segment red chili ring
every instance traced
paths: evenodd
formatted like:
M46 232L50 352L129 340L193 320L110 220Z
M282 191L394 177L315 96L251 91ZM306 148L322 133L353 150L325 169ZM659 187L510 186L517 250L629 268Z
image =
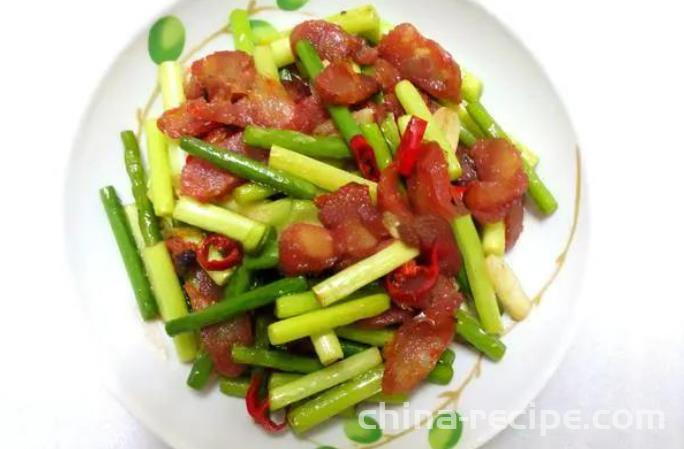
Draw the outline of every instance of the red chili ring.
M434 286L438 279L439 273L438 245L434 245L430 251L430 261L429 265L419 265L413 260L408 262L391 272L384 280L385 287L390 297L405 306L411 306L418 305L423 298ZM408 289L407 284L420 276L425 276L421 283Z
M377 164L374 151L363 135L360 134L353 137L350 141L350 147L358 167L364 178L377 182L380 177L380 171Z
M286 427L287 423L288 422L276 423L270 418L269 406L269 402L268 398L260 402L259 394L263 378L261 373L255 373L252 376L245 400L248 413L252 417L254 421L266 430L273 433L281 431Z
M455 203L459 203L463 201L463 198L469 187L467 184L465 185L451 185L450 190L450 192L452 199Z
M196 253L198 261L205 270L212 271L221 271L226 270L240 263L242 259L242 249L238 242L219 234L210 234L204 238L199 248ZM222 259L210 259L210 250L212 247L217 248L222 255Z
M410 120L408 125L401 139L400 144L397 150L397 170L401 175L406 177L410 176L413 172L422 148L422 142L427 126L427 122L417 117L413 116Z

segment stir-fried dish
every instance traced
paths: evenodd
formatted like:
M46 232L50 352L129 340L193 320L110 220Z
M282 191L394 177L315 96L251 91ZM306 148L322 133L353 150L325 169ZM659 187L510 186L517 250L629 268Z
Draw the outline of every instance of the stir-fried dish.
M513 320L524 320L532 305L504 257L523 231L524 199L542 215L552 214L558 205L536 173L537 155L505 133L481 103L482 84L440 45L408 22L393 27L381 20L373 7L365 6L321 20L308 20L265 41L254 36L247 10L234 10L229 17L236 50L217 51L182 67L174 58L159 62L159 79L165 112L145 122L146 164L133 131L122 132L126 168L135 202L123 207L113 187L103 188L100 193L144 320L162 319L182 362L193 363L186 384L195 389L208 388L215 377L223 393L244 398L247 413L266 431L276 432L289 427L299 434L362 402L403 402L423 382L447 385L454 375L452 364L458 345L468 345L495 362L505 356L503 311ZM285 420L271 414L285 409Z

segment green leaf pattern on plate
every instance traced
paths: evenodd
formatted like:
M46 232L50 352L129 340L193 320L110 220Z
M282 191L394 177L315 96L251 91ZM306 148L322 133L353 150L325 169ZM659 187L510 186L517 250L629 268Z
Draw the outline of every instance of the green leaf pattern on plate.
M376 420L369 416L361 415L355 418L348 418L344 420L343 429L346 436L351 440L358 443L367 444L378 441L382 436L383 432ZM361 420L363 420L363 427L361 422Z
M280 9L291 11L296 10L300 8L306 4L309 0L277 0L277 4Z
M151 59L157 64L167 61L173 61L178 59L183 51L185 40L185 29L183 23L175 16L166 16L159 19L150 29L148 37L148 51Z
M432 427L429 432L428 438L431 449L451 449L457 444L461 437L463 429L463 426L460 415L453 410L448 412L442 412L434 418Z

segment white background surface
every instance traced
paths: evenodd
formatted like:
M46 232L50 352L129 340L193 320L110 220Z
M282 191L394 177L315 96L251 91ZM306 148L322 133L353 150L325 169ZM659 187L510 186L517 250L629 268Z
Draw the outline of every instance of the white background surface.
M508 24L538 57L561 92L581 138L590 205L591 247L583 290L585 297L584 322L563 364L535 403L537 409L579 409L588 415L599 409L661 409L665 414L665 429L657 432L626 430L554 430L542 438L537 431L506 430L488 446L494 448L684 448L684 295L679 283L683 275L684 227L682 171L684 148L681 135L684 99L682 53L684 9L674 1L590 1L481 0L484 5ZM63 175L74 132L92 91L117 51L170 1L160 0L101 2L68 0L61 2L4 2L0 9L2 103L0 107L3 158L0 165L2 258L0 340L2 344L0 375L0 446L15 448L164 448L157 438L147 432L101 388L89 338L63 255Z

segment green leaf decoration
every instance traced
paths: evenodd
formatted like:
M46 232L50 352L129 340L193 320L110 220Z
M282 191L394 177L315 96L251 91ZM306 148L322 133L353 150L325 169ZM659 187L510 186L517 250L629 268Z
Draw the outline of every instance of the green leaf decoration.
M321 446L316 449L337 449L331 446Z
M280 32L272 25L268 22L263 20L257 19L251 19L250 24L255 44L260 45L266 45L280 37Z
M429 432L428 438L431 449L451 449L458 443L462 435L463 425L460 415L454 411L440 413L433 421L433 425Z
M148 37L148 51L151 59L157 64L167 61L174 61L178 59L183 52L185 41L185 29L181 20L174 16L166 16L159 19L150 29Z
M299 9L305 5L309 0L277 0L277 4L279 8L284 10L291 11Z
M382 437L383 433L376 420L369 416L361 415L356 418L349 418L344 420L343 429L346 436L351 440L358 443L367 444L378 441ZM363 427L361 422L361 420L363 420Z

